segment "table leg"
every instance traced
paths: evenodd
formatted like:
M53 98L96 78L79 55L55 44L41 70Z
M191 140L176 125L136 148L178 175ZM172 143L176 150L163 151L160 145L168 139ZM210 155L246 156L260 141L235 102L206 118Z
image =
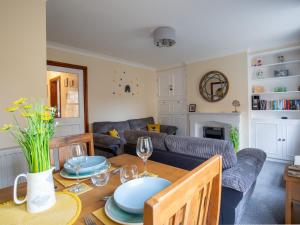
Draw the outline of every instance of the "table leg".
M286 199L285 203L286 201L285 208L285 224L290 224L292 223L291 219L292 213L292 207L291 192L290 194L291 190L291 186L289 182L286 182Z

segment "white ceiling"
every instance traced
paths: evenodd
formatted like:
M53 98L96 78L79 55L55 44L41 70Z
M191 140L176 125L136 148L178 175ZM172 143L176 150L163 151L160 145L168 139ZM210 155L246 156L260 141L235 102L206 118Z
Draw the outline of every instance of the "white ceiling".
M300 0L295 0L47 0L47 41L86 50L94 53L107 55L146 65L155 68L159 68L183 63L240 52L249 49L255 50L300 42ZM153 46L152 31L159 26L171 26L176 29L177 41L175 47L167 48L158 48Z

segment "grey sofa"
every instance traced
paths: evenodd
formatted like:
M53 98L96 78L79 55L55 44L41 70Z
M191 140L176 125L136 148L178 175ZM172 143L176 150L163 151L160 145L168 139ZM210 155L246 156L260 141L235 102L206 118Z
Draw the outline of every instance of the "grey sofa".
M222 155L223 168L222 179L222 194L220 218L220 224L233 224L238 223L244 211L245 206L255 187L257 177L261 170L267 155L262 150L249 148L241 150L236 154L232 145L229 141L218 140L214 139L172 136L166 134L152 133L150 135L142 131L127 131L123 134L127 142L124 148L125 153L136 155L136 142L138 137L147 135L151 137L154 150L150 159L159 162L181 168L191 170L196 167L209 158L216 154Z
M114 156L122 153L122 149L125 143L126 145L126 140L124 136L124 132L128 130L134 130L147 131L147 124L154 124L154 117L146 117L148 118L133 119L125 121L112 122L108 121L104 122L94 122L92 126L93 127L94 145L96 154L101 155L108 157ZM166 125L160 125L160 129L161 133L165 133L171 135L175 135L178 127ZM118 131L120 138L112 137L108 135L108 131L115 129Z

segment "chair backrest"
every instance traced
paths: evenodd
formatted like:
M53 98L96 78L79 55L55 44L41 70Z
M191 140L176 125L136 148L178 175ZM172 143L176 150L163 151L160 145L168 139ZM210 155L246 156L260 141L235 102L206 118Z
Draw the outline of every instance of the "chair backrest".
M56 166L57 170L58 169L62 168L64 163L66 159L70 156L71 152L69 147L73 144L86 144L87 150L87 154L90 155L94 155L94 149L93 134L91 133L87 133L83 134L80 134L68 136L61 137L57 137L50 140L49 146L50 148L50 152L51 164ZM55 161L58 160L58 162Z
M212 225L218 225L219 221L220 204L221 196L222 156L217 155L206 161L177 181L145 202L144 213L144 225L203 225L207 224Z

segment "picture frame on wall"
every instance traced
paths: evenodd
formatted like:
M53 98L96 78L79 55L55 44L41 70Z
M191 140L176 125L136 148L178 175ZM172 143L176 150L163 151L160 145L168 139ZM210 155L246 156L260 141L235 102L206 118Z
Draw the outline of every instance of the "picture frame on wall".
M196 112L196 104L189 104L189 112Z
M225 96L224 91L224 87L225 83L223 82L212 82L211 85L212 101L215 101L219 99L219 98L223 98Z

